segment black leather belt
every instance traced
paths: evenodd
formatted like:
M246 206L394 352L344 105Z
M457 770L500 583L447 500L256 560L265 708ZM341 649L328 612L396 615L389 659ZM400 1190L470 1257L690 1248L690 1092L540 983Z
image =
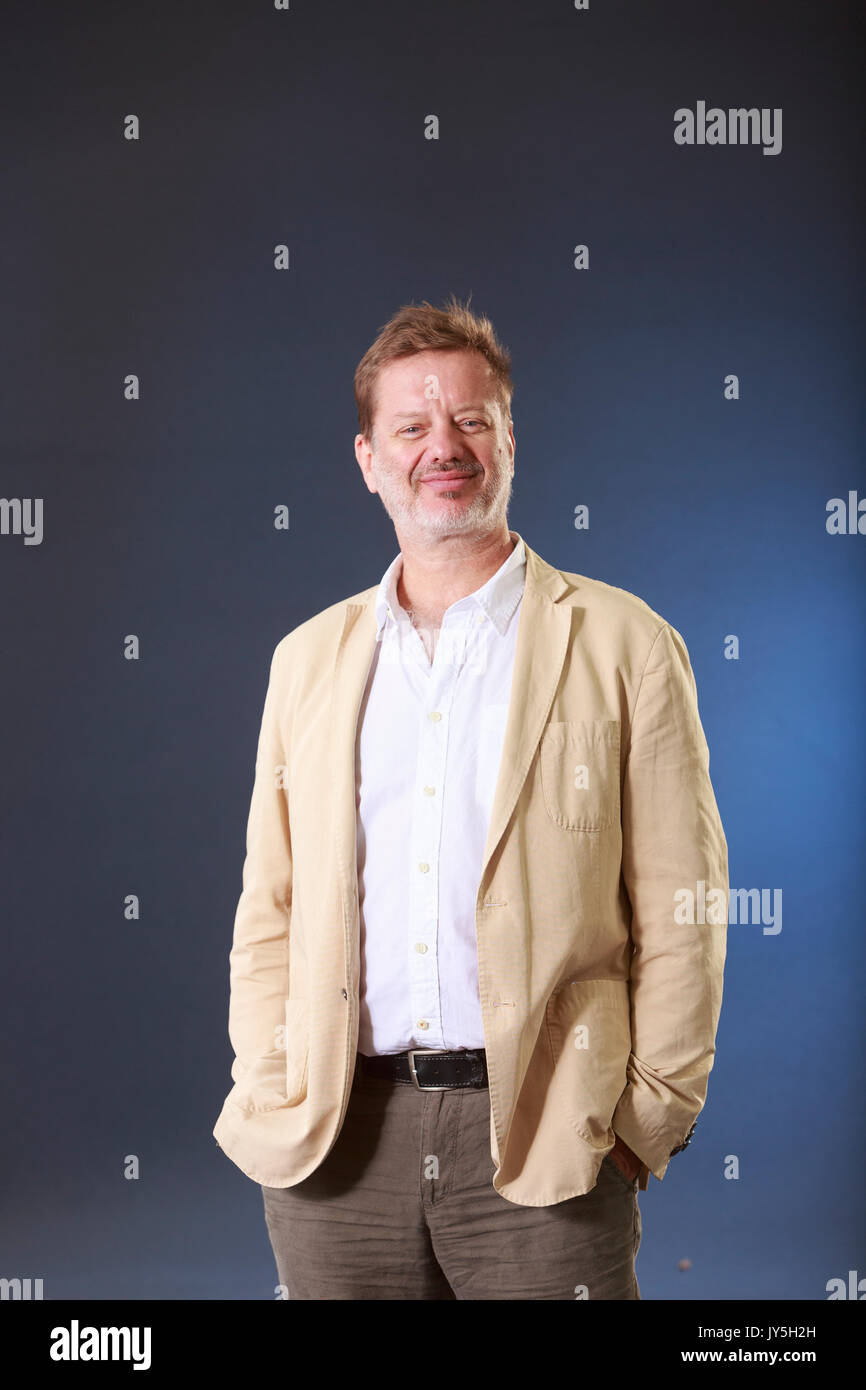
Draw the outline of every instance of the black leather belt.
M381 1055L370 1057L358 1052L358 1065L363 1076L413 1085L422 1090L447 1090L459 1088L487 1088L488 1082L485 1048L455 1051L414 1049L396 1054Z

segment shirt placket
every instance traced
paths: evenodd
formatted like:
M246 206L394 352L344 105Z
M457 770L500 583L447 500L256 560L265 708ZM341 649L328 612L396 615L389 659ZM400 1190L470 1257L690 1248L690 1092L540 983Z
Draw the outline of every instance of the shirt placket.
M464 627L455 617L443 620L433 659L425 671L419 665L413 668L419 683L419 719L418 752L410 842L410 888L407 951L412 1016L409 1029L417 1047L444 1048L439 967L439 872L445 787L452 718L458 679L465 655Z

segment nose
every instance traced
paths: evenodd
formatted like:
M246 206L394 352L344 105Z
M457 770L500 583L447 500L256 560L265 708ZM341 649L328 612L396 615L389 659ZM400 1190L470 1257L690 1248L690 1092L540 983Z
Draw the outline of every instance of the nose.
M455 423L442 419L432 425L428 443L426 464L442 466L463 464L466 459L466 438Z

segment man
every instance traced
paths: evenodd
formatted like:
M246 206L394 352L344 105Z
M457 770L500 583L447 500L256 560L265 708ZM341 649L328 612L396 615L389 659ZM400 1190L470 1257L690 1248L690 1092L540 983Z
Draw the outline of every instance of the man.
M400 551L378 584L322 611L286 635L274 650L263 715L230 967L233 1082L213 1133L228 1156L262 1188L266 1221L284 1294L301 1299L639 1299L633 1262L642 1236L638 1194L690 1140L713 1062L726 946L728 863L689 658L681 635L637 596L545 563L506 522L515 457L510 360L489 323L453 300L445 308L405 305L383 329L356 369L357 462L393 521Z

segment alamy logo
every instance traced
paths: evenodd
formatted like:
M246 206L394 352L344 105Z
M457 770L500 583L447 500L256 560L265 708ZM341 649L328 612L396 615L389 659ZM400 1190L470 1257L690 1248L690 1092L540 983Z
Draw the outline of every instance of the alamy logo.
M674 922L678 925L725 925L762 923L764 935L777 935L782 929L782 889L732 888L728 892L723 888L712 887L703 880L698 880L694 890L688 886L674 891Z
M149 1369L151 1364L151 1327L104 1327L88 1326L80 1327L77 1319L73 1319L69 1327L57 1326L51 1332L50 1358L56 1361L132 1361L134 1370Z
M776 155L782 151L782 108L733 108L726 110L714 107L707 108L706 102L699 100L694 112L689 108L678 108L674 114L674 141L681 145L731 145L762 144L764 155Z
M33 1279L16 1277L12 1278L0 1277L0 1300L29 1300L34 1299L41 1300L43 1296L43 1281L42 1277Z
M24 545L41 544L43 536L42 526L43 498L0 498L0 535L24 535Z
M866 1278L859 1277L857 1270L849 1269L847 1283L844 1278L838 1277L829 1279L825 1285L829 1301L843 1299L862 1301L866 1298Z

